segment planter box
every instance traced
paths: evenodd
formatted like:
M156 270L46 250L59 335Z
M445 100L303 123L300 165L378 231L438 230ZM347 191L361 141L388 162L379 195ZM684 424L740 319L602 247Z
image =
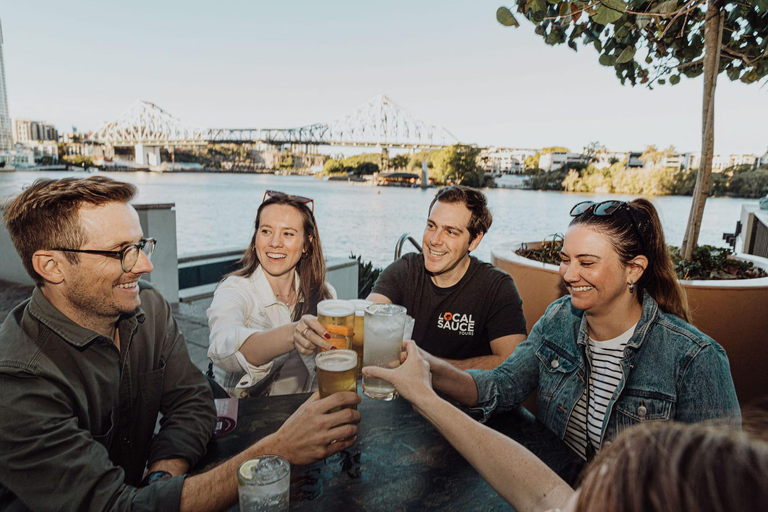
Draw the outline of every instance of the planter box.
M768 393L768 278L742 280L712 281L679 280L687 294L692 316L693 325L717 341L727 352L735 386L740 403L745 404ZM514 252L521 244L517 242L498 245L492 249L492 263L512 276L523 300L523 308L529 332L551 302L567 293L558 272L558 266L538 262L520 257ZM768 271L768 259L749 255L738 255L738 259L749 261ZM528 248L537 248L540 243L527 243Z

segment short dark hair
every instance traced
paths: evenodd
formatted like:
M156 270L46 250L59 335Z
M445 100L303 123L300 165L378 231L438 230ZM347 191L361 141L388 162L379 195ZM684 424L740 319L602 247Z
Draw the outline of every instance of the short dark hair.
M483 193L475 189L460 185L456 185L443 188L439 190L430 205L429 210L430 215L435 203L439 201L445 203L462 203L471 213L471 218L469 223L468 230L470 237L470 241L474 240L479 234L485 234L490 228L493 220L492 215L487 205L487 199Z
M79 221L79 210L84 204L99 206L112 202L128 203L136 194L137 189L134 185L117 181L101 176L94 176L86 178L38 179L20 194L5 205L3 217L11 238L28 274L39 284L44 280L34 269L32 259L36 251L64 247L76 249L82 247L87 241ZM72 263L77 263L79 259L77 253L65 253L65 257Z

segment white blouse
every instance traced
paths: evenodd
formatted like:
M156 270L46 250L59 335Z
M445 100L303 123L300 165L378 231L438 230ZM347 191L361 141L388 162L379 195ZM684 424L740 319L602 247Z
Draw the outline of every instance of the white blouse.
M247 389L268 375L274 365L279 365L280 375L272 385L269 394L273 395L305 392L311 390L315 374L314 355L302 356L295 349L263 365L256 366L248 363L239 349L250 335L292 323L293 308L277 300L261 266L249 277L229 276L216 289L212 303L207 312L210 330L208 357L214 362L217 381L234 397L239 397L238 389ZM300 281L297 273L295 279L295 289L298 295ZM331 295L336 298L336 291L326 282Z

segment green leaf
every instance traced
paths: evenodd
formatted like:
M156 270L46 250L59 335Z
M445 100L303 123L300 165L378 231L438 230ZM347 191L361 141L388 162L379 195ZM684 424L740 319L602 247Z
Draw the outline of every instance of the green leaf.
M602 0L594 15L590 16L593 22L603 25L607 25L615 22L623 16L625 8L625 3L621 0Z
M497 21L504 26L519 27L519 24L515 17L509 9L505 7L501 7L497 10L496 15Z
M619 64L627 63L633 59L636 51L633 46L626 46L616 59L616 63Z
M680 76L681 75L673 75L669 77L670 84L675 85L679 83L681 79Z
M668 0L663 2L656 7L652 12L657 12L661 14L668 14L673 12L678 9L678 0Z
M604 53L600 55L599 59L599 63L604 66L613 66L613 59L609 54L605 53Z
M662 85L666 84L666 80L664 79L660 79L656 82L661 85Z
M533 14L541 13L545 12L547 8L546 4L546 0L527 0L525 4L525 11L531 10Z
M637 15L636 20L635 24L639 30L643 30L649 23L651 21L651 17L646 15Z

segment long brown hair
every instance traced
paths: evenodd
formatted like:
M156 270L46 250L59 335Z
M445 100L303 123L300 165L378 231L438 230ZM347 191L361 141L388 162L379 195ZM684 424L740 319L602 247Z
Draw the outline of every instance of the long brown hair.
M656 209L648 200L640 198L627 203L625 208L621 208L612 215L603 216L595 215L592 209L571 220L571 225L583 224L599 231L608 237L615 251L625 265L639 255L645 256L648 260L648 265L640 278L635 284L638 300L642 299L643 293L646 289L663 311L677 316L690 323L690 314L686 295L679 283L664 237L663 229Z
M250 277L256 270L260 264L256 250L256 240L259 231L261 214L265 207L275 204L280 205L287 205L296 209L302 215L304 234L304 245L306 252L295 266L300 281L296 307L294 308L293 321L299 320L304 314L317 314L317 303L322 300L331 298L331 294L325 284L326 267L316 221L312 212L307 205L287 195L274 195L269 197L259 206L254 226L254 233L248 248L244 253L239 262L240 268L228 275L244 277Z
M651 422L633 427L619 437L599 454L587 470L576 506L577 511L599 512L604 511L643 512L678 511L699 512L714 512L760 510L768 504L768 444L734 428L674 423Z

